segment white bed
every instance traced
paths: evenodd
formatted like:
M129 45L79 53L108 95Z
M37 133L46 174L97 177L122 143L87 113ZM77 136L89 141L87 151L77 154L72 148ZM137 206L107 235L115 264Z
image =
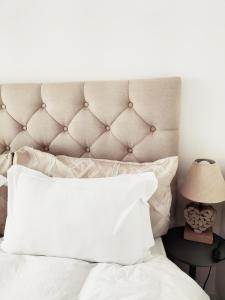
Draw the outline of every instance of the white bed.
M208 300L209 298L201 288L188 276L177 267L177 266L167 259L161 238L155 239L155 245L152 249L152 254L145 263L128 266L122 266L115 264L97 264L71 259L39 256L21 255L14 255L6 254L0 249L0 264L1 268L0 277L0 299L3 300L72 300L105 300L109 299L118 300L136 300L167 299L171 300L175 299Z
M0 133L0 174L5 174L15 158L15 152L25 145L41 150L46 154L65 155L80 158L108 159L113 161L141 163L151 162L164 158L178 155L179 112L180 78L160 78L154 79L119 81L52 83L4 84L0 86L1 95L0 100L0 128L4 128ZM196 282L183 272L166 257L161 238L157 238L148 258L143 263L125 266L111 263L89 263L84 261L68 258L58 258L50 256L39 256L7 254L0 250L0 300L181 300L208 300L209 298ZM33 160L35 166L30 166L42 171L44 161L41 154L41 160ZM166 230L170 219L154 210L156 218L161 218L163 222L167 221ZM60 159L57 170L63 167L65 172L65 165ZM172 185L172 193L175 197L175 179ZM171 209L171 217L175 210ZM50 166L46 168L47 175ZM62 177L60 172L56 177ZM5 196L4 205L7 200Z

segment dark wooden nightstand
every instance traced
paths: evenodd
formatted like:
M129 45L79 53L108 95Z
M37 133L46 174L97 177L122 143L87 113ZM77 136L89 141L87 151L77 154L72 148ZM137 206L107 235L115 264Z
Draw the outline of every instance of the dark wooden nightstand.
M184 263L189 265L189 276L195 279L196 275L196 267L210 267L210 272L212 266L219 262L213 258L213 250L219 246L220 252L225 260L225 243L221 237L214 233L213 236L213 244L210 245L197 242L190 241L184 239L184 227L175 227L177 228L170 229L167 234L162 237L164 246L168 257L172 260L177 260ZM207 281L205 281L204 288ZM208 280L209 274L207 278Z

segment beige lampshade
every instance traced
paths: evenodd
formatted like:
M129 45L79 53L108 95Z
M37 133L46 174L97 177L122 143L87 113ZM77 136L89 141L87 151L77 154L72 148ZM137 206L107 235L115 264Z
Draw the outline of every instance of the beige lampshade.
M222 174L218 165L215 161L211 160L203 159L196 159L193 163L187 175L183 185L180 191L183 196L188 199L196 202L207 203L217 203L225 201L225 182Z

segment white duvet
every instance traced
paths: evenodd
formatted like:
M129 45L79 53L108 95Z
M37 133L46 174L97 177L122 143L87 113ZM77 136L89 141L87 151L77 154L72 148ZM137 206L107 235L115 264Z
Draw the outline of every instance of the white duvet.
M153 254L145 263L128 266L122 266L114 264L93 264L73 259L69 259L39 256L19 255L6 254L0 250L0 299L3 300L153 300L208 300L209 298L203 290L189 277L163 255Z

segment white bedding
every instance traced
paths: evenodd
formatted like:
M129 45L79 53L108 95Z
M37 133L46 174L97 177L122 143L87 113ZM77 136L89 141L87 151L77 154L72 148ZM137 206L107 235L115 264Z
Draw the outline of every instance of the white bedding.
M166 300L209 300L209 298L201 288L188 276L170 261L166 258L161 239L157 239L153 250L151 256L145 263L128 266L122 266L115 264L95 264L77 260L52 257L21 255L6 254L0 250L0 299L3 300L106 300Z

